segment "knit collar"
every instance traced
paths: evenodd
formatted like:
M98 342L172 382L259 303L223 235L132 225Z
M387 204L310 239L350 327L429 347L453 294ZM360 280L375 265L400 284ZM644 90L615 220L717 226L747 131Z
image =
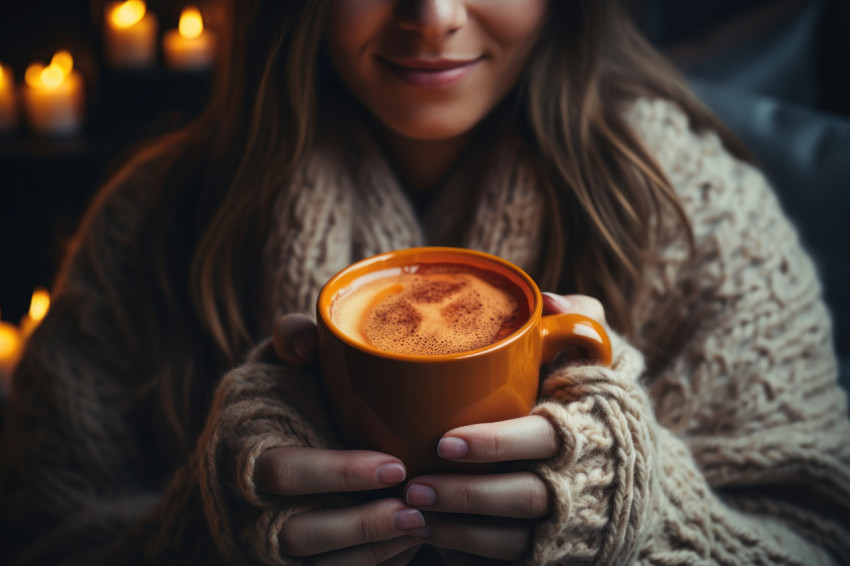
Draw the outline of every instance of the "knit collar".
M282 314L300 312L312 315L319 290L330 277L353 262L385 251L425 245L449 245L485 251L513 262L534 276L540 273L546 218L547 188L539 166L523 137L509 127L497 127L498 135L479 142L439 189L420 218L374 137L354 112L330 111L324 114L318 139L275 201L271 226L264 254L264 327Z

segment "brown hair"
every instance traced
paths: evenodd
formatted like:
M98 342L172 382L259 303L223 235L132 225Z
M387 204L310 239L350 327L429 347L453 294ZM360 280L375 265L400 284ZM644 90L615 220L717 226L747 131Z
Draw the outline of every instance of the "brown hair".
M268 226L272 200L311 144L321 82L321 36L328 0L229 0L224 20L232 24L222 39L222 58L213 97L205 113L193 124L162 144L159 151L176 155L159 194L164 229L151 232L145 255L150 265L153 302L161 305L150 314L160 319L150 327L170 326L174 339L155 372L160 407L173 433L187 450L203 413L196 400L199 379L212 379L207 373L237 362L242 353L257 340L254 316L261 250ZM744 156L743 149L693 96L678 75L635 30L619 0L552 0L546 26L516 99L530 139L544 157L557 206L550 224L553 233L548 258L556 268L545 287L597 296L604 304L613 327L633 337L632 305L644 288L641 275L657 254L659 218L673 214L686 229L689 225L675 194L657 164L634 137L623 117L623 102L640 95L673 100L686 112L695 128L717 130L733 153ZM206 351L212 343L218 352L212 358Z

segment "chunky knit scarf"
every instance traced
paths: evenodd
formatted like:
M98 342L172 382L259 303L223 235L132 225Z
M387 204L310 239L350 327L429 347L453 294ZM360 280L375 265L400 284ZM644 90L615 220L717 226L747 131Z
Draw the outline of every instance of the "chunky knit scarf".
M539 264L544 245L548 191L535 160L519 134L496 135L498 142L480 141L462 169L453 172L437 191L427 211L419 215L371 135L353 116L344 126L345 139L333 134L341 128L324 127L320 140L276 201L270 238L265 250L265 296L274 302L262 310L276 315L295 312L312 313L318 293L325 282L335 273L357 260L391 250L424 245L453 245L489 252L513 262L536 277L544 271Z

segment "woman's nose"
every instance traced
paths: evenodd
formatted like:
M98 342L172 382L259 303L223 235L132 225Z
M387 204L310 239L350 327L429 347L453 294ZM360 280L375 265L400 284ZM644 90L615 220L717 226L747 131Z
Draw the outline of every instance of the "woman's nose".
M416 33L429 43L436 43L450 36L465 25L467 21L467 14L464 0L402 0L398 5L396 17L398 24L402 29Z

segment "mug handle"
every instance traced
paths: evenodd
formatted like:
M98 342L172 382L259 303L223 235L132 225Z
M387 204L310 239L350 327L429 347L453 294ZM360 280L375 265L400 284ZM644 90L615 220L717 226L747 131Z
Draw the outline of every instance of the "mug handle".
M612 352L610 340L603 326L596 321L586 316L574 313L549 315L542 317L541 334L543 343L542 356L542 365L549 364L562 349L572 346L577 347L581 350L586 359L599 363L605 366L610 366L612 361Z

